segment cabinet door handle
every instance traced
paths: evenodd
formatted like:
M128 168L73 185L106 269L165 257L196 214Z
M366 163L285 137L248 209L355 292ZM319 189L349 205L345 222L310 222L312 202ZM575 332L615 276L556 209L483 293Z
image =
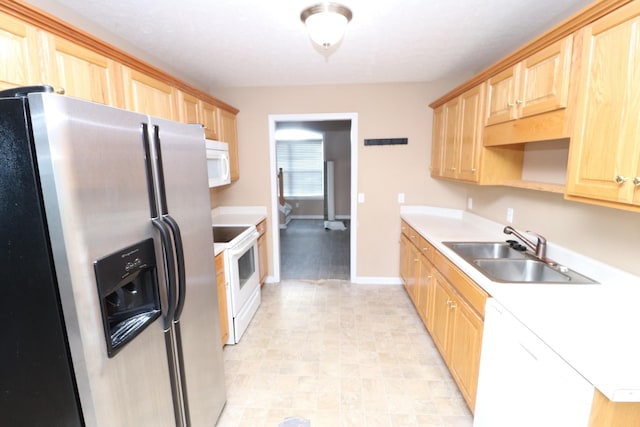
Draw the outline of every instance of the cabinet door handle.
M623 176L617 175L615 178L615 182L618 184L622 184L627 181L628 181L629 178Z
M512 108L515 104L516 103L507 102L506 107L508 108Z
M516 105L520 105L524 103L525 102L519 99L516 99L515 103Z
M634 186L640 186L640 177L635 177L633 181Z

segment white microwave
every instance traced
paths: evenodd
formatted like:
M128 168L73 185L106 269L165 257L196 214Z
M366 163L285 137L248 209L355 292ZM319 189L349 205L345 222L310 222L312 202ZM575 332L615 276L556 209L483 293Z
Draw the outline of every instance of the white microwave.
M229 150L227 143L213 140L206 140L206 152L209 188L225 185L230 183L230 173Z

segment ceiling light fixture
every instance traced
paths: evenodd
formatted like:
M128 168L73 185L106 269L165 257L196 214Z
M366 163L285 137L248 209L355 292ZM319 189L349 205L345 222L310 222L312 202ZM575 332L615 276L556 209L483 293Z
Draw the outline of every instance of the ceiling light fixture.
M306 25L309 36L313 42L327 50L340 41L344 35L345 30L348 23L352 18L352 13L350 9L340 4L331 2L324 2L308 7L302 11L300 17L303 23Z

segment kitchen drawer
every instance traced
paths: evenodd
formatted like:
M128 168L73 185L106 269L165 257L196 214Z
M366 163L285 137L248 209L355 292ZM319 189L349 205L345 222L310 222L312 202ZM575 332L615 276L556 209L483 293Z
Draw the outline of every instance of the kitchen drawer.
M486 292L457 268L443 255L439 252L434 252L433 263L440 272L451 284L456 290L483 319L484 317L486 300L488 296Z
M404 221L401 221L401 233L407 236L408 238L410 235L410 230L412 230L410 226Z
M405 234L416 247L419 247L420 244L419 241L421 238L420 234L413 229L413 228L403 221L402 220L401 226L401 230L403 234Z
M417 245L419 250L429 261L433 262L434 258L434 255L436 251L434 247L425 239L423 237L419 235L418 237L418 241Z

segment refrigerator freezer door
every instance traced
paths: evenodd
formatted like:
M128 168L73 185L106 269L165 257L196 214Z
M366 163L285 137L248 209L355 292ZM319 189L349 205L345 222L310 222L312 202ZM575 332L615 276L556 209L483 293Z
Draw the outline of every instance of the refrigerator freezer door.
M42 209L35 166L32 161L31 140L27 122L25 101L21 99L5 99L0 102L0 225L0 240L2 247L0 261L2 276L0 283L0 335L2 339L0 349L0 426L20 426L79 427L83 425L70 357L66 343L67 338L60 307L55 273L50 262L51 256Z
M207 426L214 425L221 412L226 400L226 396L219 321L213 245L211 234L210 201L203 129L198 125L188 125L152 118L150 129L157 125L168 214L179 224L183 245L186 280L186 292L183 311L177 310L180 317L178 336L180 334L184 377L183 381L189 410L189 417L193 426Z
M142 139L142 123L148 120L145 116L52 94L33 94L29 97L38 165L41 178L42 190L54 261L80 399L87 426L131 426L138 425L171 426L175 425L168 365L161 321L155 321L119 351L112 359L108 357L93 265L94 261L155 235L149 217L149 200L147 192Z

